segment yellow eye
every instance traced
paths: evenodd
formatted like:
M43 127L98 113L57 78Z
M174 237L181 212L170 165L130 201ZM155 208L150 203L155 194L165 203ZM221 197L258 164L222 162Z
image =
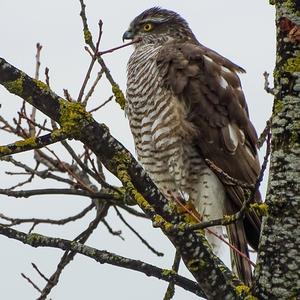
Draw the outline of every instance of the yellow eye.
M153 29L153 25L150 23L148 23L144 25L143 28L145 32L151 31Z

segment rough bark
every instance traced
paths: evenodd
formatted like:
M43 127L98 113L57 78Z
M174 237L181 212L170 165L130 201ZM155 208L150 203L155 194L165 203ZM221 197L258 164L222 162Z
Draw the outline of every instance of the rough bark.
M276 66L274 73L274 88L275 96L272 120L272 150L267 201L269 207L267 216L265 216L256 269L255 294L261 299L299 299L300 295L300 193L300 73L299 27L300 23L300 6L299 1L284 1L272 1L276 8L277 48Z

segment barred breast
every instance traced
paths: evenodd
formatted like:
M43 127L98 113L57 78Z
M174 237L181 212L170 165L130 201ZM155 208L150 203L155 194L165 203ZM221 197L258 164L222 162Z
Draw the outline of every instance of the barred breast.
M196 181L203 166L203 162L187 141L193 134L193 126L186 121L186 109L182 105L174 96L171 90L165 88L164 76L166 75L166 70L156 64L156 58L161 46L153 47L153 45L143 45L134 51L128 63L127 102L126 110L128 115L132 133L134 137L137 154L140 161L153 180L164 193L168 191L174 192L178 191L190 194L191 190L191 178Z
M165 196L172 198L169 194L191 199L195 204L198 211L204 220L215 218L221 218L223 214L220 205L224 200L225 194L223 186L218 179L205 164L192 142L195 132L193 125L186 120L187 109L174 95L170 89L166 87L165 77L166 73L166 66L157 66L156 59L161 46L148 45L137 47L129 59L128 66L126 105L126 112L128 116L131 130L133 135L137 154L139 160L151 178ZM208 238L212 245L217 248L218 241L213 237ZM218 228L216 233L221 234L222 230Z

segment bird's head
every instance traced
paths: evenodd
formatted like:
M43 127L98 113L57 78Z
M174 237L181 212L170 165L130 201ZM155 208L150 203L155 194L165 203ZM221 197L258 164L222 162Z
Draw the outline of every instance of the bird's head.
M153 7L143 12L139 15L131 22L128 30L124 33L123 37L123 41L127 39L134 40L141 39L141 44L162 44L170 40L176 39L177 41L184 40L195 40L195 37L192 32L187 23L180 15L175 12L157 7Z

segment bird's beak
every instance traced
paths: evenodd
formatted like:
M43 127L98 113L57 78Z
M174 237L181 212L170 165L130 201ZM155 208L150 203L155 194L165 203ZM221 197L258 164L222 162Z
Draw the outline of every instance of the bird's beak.
M124 43L124 40L132 40L134 36L133 32L129 29L130 30L128 30L124 33L122 39Z

